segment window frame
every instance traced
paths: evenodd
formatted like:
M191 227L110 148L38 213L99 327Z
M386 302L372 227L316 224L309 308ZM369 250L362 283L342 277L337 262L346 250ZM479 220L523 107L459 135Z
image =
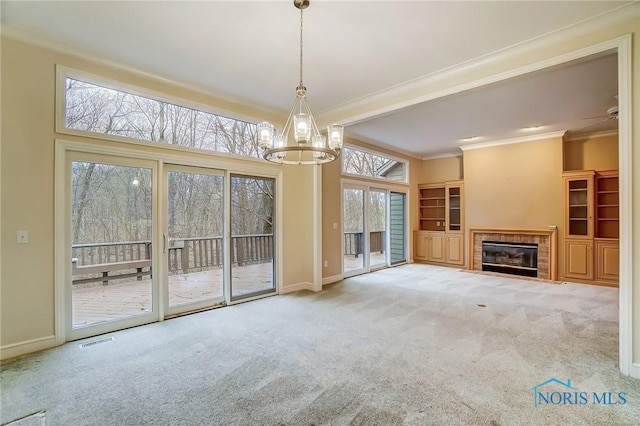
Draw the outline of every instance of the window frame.
M240 121L255 125L257 122L256 118L227 110L214 108L210 105L189 100L181 97L167 95L161 92L72 68L56 63L55 133L63 135L69 135L101 140L105 140L149 147L157 147L184 152L201 153L211 154L231 159L239 159L266 164L262 158L186 146L162 142L158 142L104 133L99 133L78 129L66 127L66 78L76 79L80 81L133 95L190 109L205 113L221 116L228 119Z
M409 169L410 165L407 159L402 158L377 151L350 144L345 144L343 148L349 149L362 152L402 163L403 163L405 167L404 180L402 181L387 179L379 177L363 175L359 175L354 173L344 172L344 153L341 153L340 158L340 168L342 177L351 179L368 180L370 181L395 185L409 186Z

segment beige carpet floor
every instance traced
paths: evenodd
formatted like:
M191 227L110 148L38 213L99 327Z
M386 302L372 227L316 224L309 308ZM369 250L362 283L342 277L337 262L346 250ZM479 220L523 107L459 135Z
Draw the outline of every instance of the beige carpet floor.
M109 334L114 340L80 349L80 341L2 363L1 423L5 423L42 409L47 411L47 425L457 425L590 424L599 425L640 424L640 381L622 376L618 370L618 289L577 284L558 284L481 275L448 268L420 265L406 265L344 280L317 293L305 292L267 298ZM588 404L534 404L533 387L553 378L570 383L573 392L584 392L590 399ZM625 396L626 404L593 404L592 392ZM545 388L549 392L565 392L565 387L553 382Z

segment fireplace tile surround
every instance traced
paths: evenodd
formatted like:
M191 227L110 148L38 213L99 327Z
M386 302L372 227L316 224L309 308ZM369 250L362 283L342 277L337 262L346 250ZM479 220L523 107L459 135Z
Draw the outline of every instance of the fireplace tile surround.
M469 270L482 271L482 241L489 241L515 243L530 243L538 245L538 265L537 278L545 279L554 281L557 280L557 229L521 229L473 228L469 228L469 245L470 249L469 258Z

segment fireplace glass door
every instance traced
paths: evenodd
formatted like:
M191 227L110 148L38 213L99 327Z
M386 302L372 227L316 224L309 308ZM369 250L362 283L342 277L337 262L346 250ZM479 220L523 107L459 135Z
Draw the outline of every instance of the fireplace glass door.
M538 268L538 245L534 243L521 243L482 241L482 270L523 276L536 277Z

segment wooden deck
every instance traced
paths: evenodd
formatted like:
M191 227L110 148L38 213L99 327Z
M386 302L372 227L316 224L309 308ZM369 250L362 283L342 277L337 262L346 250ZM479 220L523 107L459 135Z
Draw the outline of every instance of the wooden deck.
M98 282L90 284L75 285L72 292L73 320L74 327L78 327L125 318L150 312L152 308L152 282L150 276L145 276L138 280L134 277L121 280L110 279L108 286ZM223 269L214 268L207 271L169 276L169 306L178 306L205 300L223 298ZM239 267L235 265L232 270L232 295L237 296L273 288L272 262L267 262ZM357 259L352 255L344 256L345 272L361 268L363 259L361 254ZM385 255L381 253L372 253L371 263L384 262Z
M353 255L343 255L344 269L345 274L354 270L362 269L364 260L363 255L359 255L357 258ZM384 265L386 260L385 253L375 252L371 253L370 262L374 267Z
M97 323L115 320L150 312L152 308L152 282L150 276L145 276L139 281L135 278L110 281L108 285L97 283L90 285L84 285L74 286L72 294L73 318L73 327L80 327ZM195 272L182 275L173 275L169 277L169 306L177 306L208 299L223 298L223 271L220 267L202 272ZM234 297L241 295L273 288L273 263L269 262L238 267L234 266L232 270L232 289Z

